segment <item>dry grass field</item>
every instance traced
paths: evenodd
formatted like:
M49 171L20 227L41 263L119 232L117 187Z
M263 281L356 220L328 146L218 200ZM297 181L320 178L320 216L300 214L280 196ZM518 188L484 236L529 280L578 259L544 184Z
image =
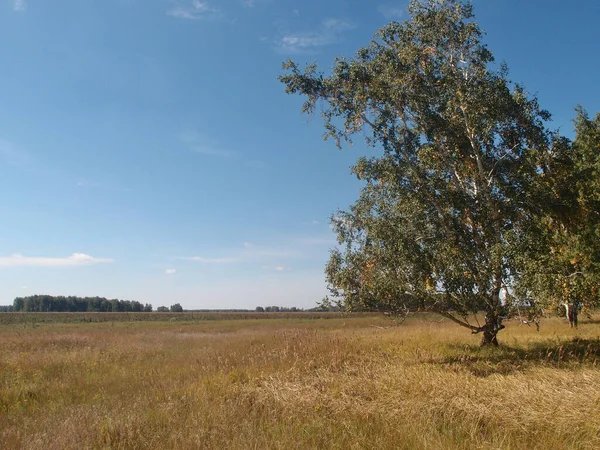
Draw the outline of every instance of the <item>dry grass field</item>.
M445 320L425 315L413 317L397 328L381 317L343 317L326 320L300 318L241 320L190 320L147 322L49 323L29 322L0 325L0 449L75 449L98 448L133 449L495 449L600 449L600 323L591 321L581 323L578 330L571 330L563 319L544 320L540 331L513 323L500 333L500 349L479 349L477 336Z

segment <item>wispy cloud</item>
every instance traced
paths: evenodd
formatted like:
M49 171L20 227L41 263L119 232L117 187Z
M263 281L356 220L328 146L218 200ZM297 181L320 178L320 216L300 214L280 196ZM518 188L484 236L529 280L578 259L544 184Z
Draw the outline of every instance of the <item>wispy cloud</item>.
M241 0L242 5L247 8L253 8L259 5L271 3L272 0Z
M311 238L304 238L300 241L302 245L309 246L321 246L330 247L336 245L337 241L333 238L329 237L313 237Z
M196 153L208 156L213 156L223 158L234 158L240 155L239 153L234 151L203 145L195 145L191 147L192 151Z
M282 266L262 266L261 268L265 270L275 271L280 272L287 270L289 270Z
M171 269L167 269L165 270L165 274L170 275L176 274L177 270L172 268Z
M258 245L248 242L244 242L241 247L222 251L220 255L208 257L198 256L180 257L175 259L193 261L208 264L225 264L229 263L246 264L256 264L265 269L278 271L289 270L287 265L290 261L307 260L317 257L321 260L327 253L328 248L337 243L331 237L311 236L307 237L288 237L263 245Z
M241 157L239 152L223 148L213 140L196 132L188 131L178 135L178 139L182 142L187 145L189 149L195 153L210 156L229 159Z
M32 165L33 160L29 154L23 150L19 149L10 143L6 141L0 139L0 163L4 163L9 165L23 168Z
M26 151L18 147L7 141L0 139L0 166L5 165L13 166L48 182L56 184L66 184L70 187L76 186L81 189L95 189L116 192L131 192L131 188L124 188L109 182L102 182L83 177L77 177L70 173L59 168L55 168Z
M193 152L205 156L231 160L236 161L254 169L266 169L268 166L264 161L250 158L240 152L223 147L213 139L194 131L188 131L179 134L177 137L179 141L183 143Z
M294 243L284 242L278 245L277 244L265 245L257 245L246 242L244 244L244 249L240 252L239 259L243 261L254 262L271 258L295 258L300 257L303 253L292 244Z
M83 189L96 189L105 191L122 192L130 192L133 191L129 188L124 188L113 185L109 183L101 182L85 178L79 178L76 183L77 186Z
M13 5L13 10L19 12L25 12L27 9L27 4L26 0L14 0Z
M200 256L194 256L192 257L184 257L180 259L183 259L202 263L213 264L222 264L238 262L240 258L236 257L226 257L208 258Z
M341 42L343 33L356 28L356 24L349 20L343 19L331 18L321 22L319 28L315 30L296 32L290 32L280 31L280 36L276 42L276 46L277 50L283 53L314 53L324 46L335 44Z
M383 15L386 19L390 19L390 20L402 18L405 14L406 10L406 6L398 3L386 3L378 6L377 9L379 13Z
M208 1L192 0L172 0L173 6L167 10L167 15L180 19L196 20L212 18L212 19L221 17L222 15L221 11L211 5Z
M97 258L81 253L74 253L67 257L27 257L17 253L7 257L0 257L0 267L15 267L19 266L40 267L64 267L86 265L90 265L100 263L110 263L114 262L114 259L104 258Z

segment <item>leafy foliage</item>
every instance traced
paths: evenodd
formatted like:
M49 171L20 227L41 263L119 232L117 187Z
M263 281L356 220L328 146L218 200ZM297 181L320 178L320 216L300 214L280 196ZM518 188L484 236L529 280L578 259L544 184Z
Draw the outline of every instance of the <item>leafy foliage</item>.
M578 108L575 121L576 139L572 142L564 140L548 156L538 188L543 194L545 208L538 220L538 232L530 234L527 244L521 254L523 274L517 291L522 298L532 298L539 304L546 307L564 302L572 304L574 308L598 306L600 300L600 113L592 120L583 109Z
M170 310L170 312L183 312L183 307L178 303L171 305Z

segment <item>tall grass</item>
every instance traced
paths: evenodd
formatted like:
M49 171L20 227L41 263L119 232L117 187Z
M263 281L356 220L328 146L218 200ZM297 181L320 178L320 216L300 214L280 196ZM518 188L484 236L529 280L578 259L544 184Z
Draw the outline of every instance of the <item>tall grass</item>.
M99 448L155 448L302 449L311 448L452 449L495 448L552 449L600 449L600 326L589 321L573 331L560 319L545 321L539 333L533 328L511 324L500 334L503 344L500 349L479 349L477 337L450 323L428 316L418 316L397 327L386 328L390 323L379 317L343 318L327 320L289 319L217 321L48 324L25 328L20 325L0 326L0 448L62 449Z

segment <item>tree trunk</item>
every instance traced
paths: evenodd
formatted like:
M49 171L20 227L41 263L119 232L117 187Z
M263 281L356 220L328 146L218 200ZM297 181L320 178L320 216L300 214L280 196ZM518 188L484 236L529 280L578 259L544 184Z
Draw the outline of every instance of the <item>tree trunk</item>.
M497 335L499 331L506 327L500 322L502 322L500 318L486 316L486 321L485 325L481 328L482 334L483 332L482 339L480 344L483 348L483 346L492 345L497 347L498 345Z
M568 318L570 325L571 328L577 328L578 326L578 306L577 304L573 304L570 309L569 311Z
M497 332L494 332L494 330L484 329L482 339L480 345L483 347L489 345L497 346L499 345L497 339Z
M577 328L578 322L578 310L579 306L577 302L570 303L566 302L562 304L565 308L566 312L566 317L568 320L570 327L573 328L573 327Z

